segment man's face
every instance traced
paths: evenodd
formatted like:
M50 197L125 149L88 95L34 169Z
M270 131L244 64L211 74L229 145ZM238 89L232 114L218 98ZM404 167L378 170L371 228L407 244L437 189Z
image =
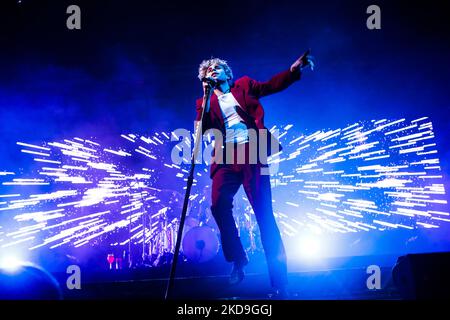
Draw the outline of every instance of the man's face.
M223 67L220 65L216 64L209 66L206 72L206 77L211 78L220 82L222 81L226 81L229 79L228 78Z

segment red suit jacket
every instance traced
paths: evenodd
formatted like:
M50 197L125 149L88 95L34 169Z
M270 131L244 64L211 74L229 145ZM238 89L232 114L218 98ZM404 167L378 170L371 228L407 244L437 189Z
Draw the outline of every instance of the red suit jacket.
M260 129L265 129L264 120L264 109L259 100L259 98L281 91L289 86L296 81L300 79L301 75L300 71L291 72L290 70L286 70L275 75L269 80L265 82L260 82L247 76L242 77L236 80L231 88L231 92L241 107L237 107L237 112L246 123L249 128ZM216 95L212 94L210 101L210 108L209 112L205 112L202 123L202 133L209 129L219 129L225 137L225 128L223 116ZM202 113L202 106L203 98L196 99L196 121L200 121ZM210 177L213 177L220 164L213 160L211 164ZM218 154L218 149L223 147L217 143L215 145L214 155ZM270 139L272 137L269 132Z

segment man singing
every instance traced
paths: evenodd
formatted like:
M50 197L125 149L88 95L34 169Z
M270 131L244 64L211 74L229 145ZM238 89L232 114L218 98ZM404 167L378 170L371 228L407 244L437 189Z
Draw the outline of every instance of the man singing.
M264 111L259 99L265 96L281 91L300 79L302 71L309 66L312 70L314 65L308 51L293 63L290 68L272 77L269 81L260 82L245 76L233 82L233 73L226 61L216 58L205 60L200 64L198 76L203 83L204 96L196 101L197 123L201 123L202 132L212 129L220 131L223 138L215 140L214 155L210 170L210 176L212 180L211 201L211 211L220 231L223 252L226 260L233 263L229 284L236 284L244 280L244 266L249 262L240 240L232 212L233 198L242 184L254 212L260 230L261 240L265 254L272 287L279 298L287 298L287 262L283 242L273 214L270 180L270 175L264 174L262 169L267 166L265 159L257 158L257 161L250 161L252 151L259 153L260 143L267 143L267 140L257 139L257 149L251 147L250 130L258 131L267 130L264 125ZM245 161L236 161L241 149L245 154ZM206 104L203 119L202 115L204 100ZM274 139L268 131L271 142ZM224 145L216 142L223 141Z

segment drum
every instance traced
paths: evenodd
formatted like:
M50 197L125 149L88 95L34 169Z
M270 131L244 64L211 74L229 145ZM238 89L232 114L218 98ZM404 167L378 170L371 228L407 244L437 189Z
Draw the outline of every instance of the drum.
M183 253L189 261L200 263L205 262L210 260L216 256L219 250L219 240L216 234L212 228L204 226L199 227L195 227L190 229L185 235L182 242L182 247Z

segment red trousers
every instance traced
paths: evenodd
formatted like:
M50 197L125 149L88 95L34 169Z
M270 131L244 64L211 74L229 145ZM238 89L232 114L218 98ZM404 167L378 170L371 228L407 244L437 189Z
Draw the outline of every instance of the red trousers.
M233 199L239 188L242 184L248 198L252 207L260 230L261 240L265 254L272 286L277 287L283 286L287 284L287 266L285 250L280 233L273 213L270 180L270 175L261 175L261 170L262 164L238 164L236 162L229 164L221 164L212 178L212 203L211 210L221 234L221 240L223 252L226 260L230 262L247 262L247 256L240 240L233 214Z

